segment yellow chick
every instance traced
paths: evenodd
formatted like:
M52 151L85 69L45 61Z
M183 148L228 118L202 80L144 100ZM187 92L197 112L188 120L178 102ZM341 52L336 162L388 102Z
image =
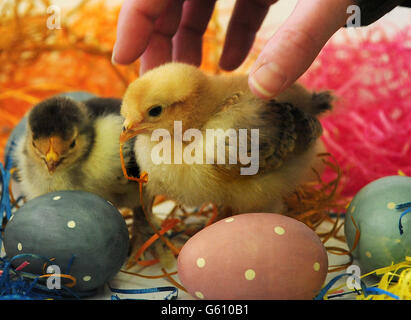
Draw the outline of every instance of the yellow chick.
M81 190L94 193L109 201L118 208L126 207L132 209L134 213L134 219L132 228L131 253L128 266L135 264L135 254L144 242L152 236L153 232L147 221L140 205L138 184L127 180L124 176L121 165L119 150L119 139L124 119L120 114L121 99L111 98L91 98L80 102L69 97L55 96L42 101L30 110L25 119L27 127L24 133L16 143L16 147L13 152L13 157L16 161L17 174L20 188L26 199L29 200L46 193L61 190ZM131 140L122 146L126 172L132 176L138 177L140 173L133 149L135 141ZM160 259L164 267L171 266L174 257L168 253L163 253L163 248L155 243L154 252Z
M319 138L323 130L316 116L331 108L331 95L327 92L315 93L309 92L296 83L274 100L267 101L255 97L248 88L247 75L214 75L208 74L193 66L180 63L168 63L149 71L129 85L122 102L121 112L125 119L120 140L122 144L136 135L135 152L140 169L148 173L148 182L145 187L145 201L151 201L154 196L160 194L190 206L199 206L207 202L231 207L234 213L259 212L280 212L284 210L283 198L293 192L297 186L311 177L318 160L317 154L321 149Z

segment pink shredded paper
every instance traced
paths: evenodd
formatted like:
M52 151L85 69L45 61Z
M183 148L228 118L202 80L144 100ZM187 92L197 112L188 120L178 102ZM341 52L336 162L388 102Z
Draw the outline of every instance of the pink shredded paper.
M302 77L301 82L313 89L331 89L336 97L334 111L321 119L324 129L323 140L329 152L335 157L343 171L342 186L342 195L353 196L366 184L383 176L396 175L401 171L407 175L411 175L411 36L411 26L400 30L393 36L389 36L381 29L374 29L359 41L350 39L347 35L346 40L338 43L332 42L327 45L308 72ZM335 174L327 170L324 175L325 180Z

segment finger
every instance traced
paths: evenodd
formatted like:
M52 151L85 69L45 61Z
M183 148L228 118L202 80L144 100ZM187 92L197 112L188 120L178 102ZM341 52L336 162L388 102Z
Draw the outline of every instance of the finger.
M226 70L233 70L241 64L247 56L255 40L255 36L268 12L270 6L278 0L253 0L237 0L228 27L222 55L220 59L220 66Z
M148 44L140 60L140 72L142 73L157 66L172 60L172 39L178 28L181 18L182 7L184 0L171 0L167 7L161 15L156 21Z
M141 55L148 45L150 37L154 29L155 20L157 20L167 7L169 1L159 0L152 0L148 1L142 0L125 0L121 8L117 25L117 36L113 51L113 62L121 64L128 64L133 62Z
M193 0L184 2L182 17L178 30L173 39L173 60L193 64L198 66L201 64L202 56L202 49L203 35L206 30L214 8L216 0Z
M322 48L333 34L346 23L347 17L347 7L352 4L352 0L313 0L309 1L299 1L291 16L287 20L267 43L254 64L249 75L249 85L254 94L263 98L271 98L286 88L300 77L310 66Z

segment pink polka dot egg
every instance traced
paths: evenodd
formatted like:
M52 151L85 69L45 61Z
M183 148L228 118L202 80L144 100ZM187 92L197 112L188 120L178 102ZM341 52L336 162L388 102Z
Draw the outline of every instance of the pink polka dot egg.
M277 214L269 213L247 213L233 216L219 221L198 232L185 243L178 257L178 271L179 279L190 294L197 299L218 300L291 300L314 299L324 283L327 274L328 262L326 250L316 233L303 223L292 218Z

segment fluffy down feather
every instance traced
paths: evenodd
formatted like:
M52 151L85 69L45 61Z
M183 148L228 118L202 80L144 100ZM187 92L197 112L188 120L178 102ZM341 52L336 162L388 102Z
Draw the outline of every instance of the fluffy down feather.
M138 189L135 184L129 182L124 178L121 168L119 153L119 138L124 118L119 114L121 101L117 99L93 98L82 103L68 97L53 97L43 101L31 109L27 115L28 128L26 133L17 143L13 156L17 163L17 174L22 191L27 200L49 192L61 190L82 190L92 192L101 196L118 207L128 207L133 208L138 206ZM124 147L130 173L138 174L139 169L135 161L132 144L128 144Z
M145 189L148 200L157 194L163 194L188 205L199 206L207 201L231 207L235 213L248 212L279 212L283 207L283 197L293 192L298 185L312 177L313 173L312 168L319 166L316 154L322 151L319 139L322 129L317 117L321 113L331 108L331 95L327 92L315 93L309 92L299 85L295 84L275 99L268 101L257 98L248 90L247 75L209 75L192 66L179 63L169 63L152 70L130 84L124 96L121 111L125 119L121 142L136 136L135 149L140 168L148 173L149 181ZM259 134L258 151L258 173L251 175L240 175L241 169L249 165L242 165L240 161L229 163L229 148L228 139L225 140L225 161L218 165L216 157L210 164L206 164L207 147L206 134L208 129L223 129L221 134L230 129L247 129L248 155L250 154L250 129L258 129ZM174 159L174 127L175 121L181 121L183 134L187 129L195 128L201 132L202 140L197 142L200 157L203 163L159 163L163 158L151 152L160 143L152 140L152 133L157 129L165 129L170 133L171 159ZM182 149L192 146L192 141L183 141ZM235 159L239 160L238 152Z

